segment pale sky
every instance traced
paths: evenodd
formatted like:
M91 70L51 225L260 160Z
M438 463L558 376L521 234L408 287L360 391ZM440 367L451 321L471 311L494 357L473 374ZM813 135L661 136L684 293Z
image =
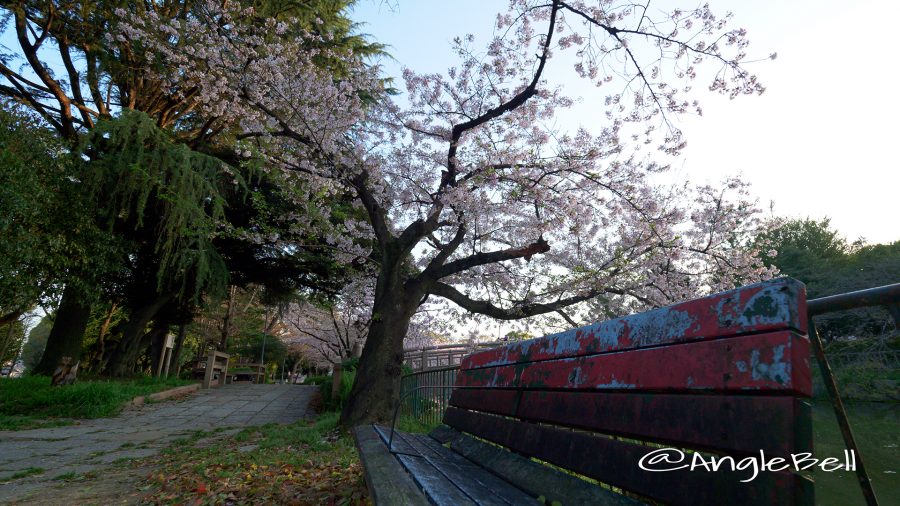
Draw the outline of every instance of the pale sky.
M751 66L768 89L762 96L729 99L703 93L703 117L683 117L678 123L689 143L681 158L673 162L678 175L699 183L720 181L724 175L740 173L751 185L764 210L773 202L776 215L793 217L832 218L832 225L851 241L863 236L869 243L885 243L900 240L900 166L893 148L899 140L900 96L896 91L900 74L897 65L900 47L890 26L900 18L900 2L867 0L850 2L833 0L708 0L715 13L734 12L734 25L748 29L751 44L747 54L763 58L776 51L778 58ZM496 13L505 8L506 0L361 0L352 16L373 39L390 46L388 50L396 61L383 61L386 72L398 79L397 88L403 89L400 73L402 67L437 73L456 63L449 43L454 36L472 33L479 42L488 40ZM565 117L574 124L591 120L591 97L586 97L578 114ZM578 83L567 66L556 67L572 77L573 96L593 90ZM697 3L668 1L651 3L661 9L669 5L690 8ZM592 99L603 99L599 89Z

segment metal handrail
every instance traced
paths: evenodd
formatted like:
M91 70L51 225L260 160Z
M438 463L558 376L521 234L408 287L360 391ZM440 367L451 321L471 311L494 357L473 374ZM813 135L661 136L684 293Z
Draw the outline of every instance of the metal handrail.
M856 453L858 464L856 471L858 481L867 504L871 506L877 506L878 502L862 457L856 442L824 349L813 320L813 316L863 307L880 306L897 306L900 302L900 283L813 299L807 301L808 323L808 335L822 373L844 441L848 448ZM900 327L900 322L894 321Z
M900 283L866 289L813 299L807 301L807 311L810 316L862 307L881 306L886 306L900 303Z
M420 455L413 455L394 451L392 447L392 443L395 431L397 419L405 397L414 392L421 389L432 389L439 388L443 389L460 390L496 389L496 387L490 386L461 386L453 385L449 386L443 385L426 385L412 388L406 392L401 393L401 395L397 404L392 421L390 435L388 443L388 449L391 454L400 454L414 456L422 456Z

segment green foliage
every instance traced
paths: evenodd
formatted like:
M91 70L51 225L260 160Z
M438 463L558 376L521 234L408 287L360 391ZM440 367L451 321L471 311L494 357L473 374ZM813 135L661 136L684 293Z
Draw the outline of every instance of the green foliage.
M228 349L229 353L243 357L253 362L258 362L262 357L266 364L275 364L280 366L283 360L287 355L287 349L283 342L276 336L266 335L260 331L240 338L235 338L234 342Z
M38 376L27 376L19 378L0 378L0 415L11 417L34 417L97 418L111 416L117 414L125 404L135 397L191 383L173 378L163 379L145 377L128 381L84 381L71 385L56 387L50 386L50 377Z
M42 474L46 471L42 468L38 467L29 467L11 475L6 481L12 481L26 477L39 474Z
M94 225L91 209L83 192L83 185L78 177L83 162L71 156L52 131L45 128L24 110L0 98L0 221L0 298L4 310L28 310L42 299L49 299L57 295L62 283L77 284L84 278L95 278L103 275L119 263L119 244L114 238Z
M319 375L317 376L308 376L303 382L304 385L322 385L327 383L330 385L331 376L327 375Z
M396 429L404 432L426 434L430 432L441 423L432 424L419 420L412 416L402 415L398 417Z
M4 325L0 326L0 367L7 363L11 363L18 357L20 348L25 337L25 329L22 320L16 320Z
M355 371L358 367L360 361L360 357L353 357L343 361L341 364L342 370L345 372L351 372Z
M175 290L182 298L196 300L201 293L223 294L228 281L228 271L221 256L211 241L220 226L225 222L225 194L235 186L244 187L243 178L218 159L193 150L173 140L169 134L158 127L154 119L141 112L125 110L119 117L100 122L91 132L81 149L92 156L87 184L99 207L98 211L110 229L123 221L132 229L154 237L153 251L158 261L157 280L158 290Z
M873 337L848 341L835 341L826 346L826 353L829 358L831 368L842 398L846 400L875 401L900 401L900 372L892 358L891 352L900 351L900 334L879 337ZM813 393L816 398L827 399L827 393L819 368L814 366L813 377Z
M829 218L818 221L807 219L789 221L760 237L761 243L774 250L778 254L764 257L766 264L775 266L785 275L798 279L806 284L808 298L816 298L894 283L900 278L900 241L891 244L877 245L865 245L860 242L850 244L831 228ZM877 335L893 328L893 321L882 308L865 308L823 315L816 318L817 326L821 334L827 338L855 335Z
M326 411L340 411L348 398L356 375L355 371L342 371L340 380L341 382L337 397L332 397L332 376L327 376L328 380L320 384L319 387L322 397L323 406Z

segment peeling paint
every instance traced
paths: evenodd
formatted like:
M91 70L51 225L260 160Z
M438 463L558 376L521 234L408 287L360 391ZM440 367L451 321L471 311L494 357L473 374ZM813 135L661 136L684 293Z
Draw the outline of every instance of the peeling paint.
M750 360L750 364L751 376L753 380L758 380L773 381L782 384L788 383L790 379L791 367L790 363L784 361L784 355L785 345L777 345L772 350L772 361L767 363L760 359L761 354L758 349L752 350Z
M632 383L627 383L620 381L613 377L610 382L602 384L597 384L596 388L606 389L617 388L622 388L633 389L637 388L637 385Z
M805 328L805 289L801 283L788 277L752 285L667 307L604 322L598 323L473 354L464 359L461 369L470 369L592 355L604 353L768 331Z

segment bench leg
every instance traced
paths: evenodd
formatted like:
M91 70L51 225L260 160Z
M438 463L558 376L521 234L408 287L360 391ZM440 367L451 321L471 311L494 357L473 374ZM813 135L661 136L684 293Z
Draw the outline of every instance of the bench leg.
M219 385L221 386L226 384L226 382L228 367L229 358L225 358L225 362L222 368L221 375L219 378Z

